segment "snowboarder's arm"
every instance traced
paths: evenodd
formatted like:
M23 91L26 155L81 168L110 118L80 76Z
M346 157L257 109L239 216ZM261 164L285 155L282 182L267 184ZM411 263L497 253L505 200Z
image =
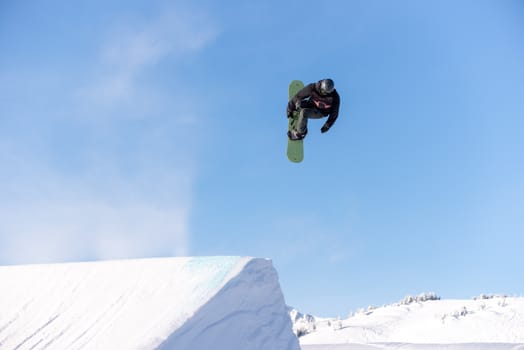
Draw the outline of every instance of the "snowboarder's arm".
M340 103L340 98L337 91L335 94L333 104L328 118L325 124L323 125L327 127L327 128L324 132L331 128L337 119L338 118Z
M303 100L311 96L315 84L311 83L306 86L302 89L289 101L287 109L288 113L288 115L293 111L297 109L297 104Z

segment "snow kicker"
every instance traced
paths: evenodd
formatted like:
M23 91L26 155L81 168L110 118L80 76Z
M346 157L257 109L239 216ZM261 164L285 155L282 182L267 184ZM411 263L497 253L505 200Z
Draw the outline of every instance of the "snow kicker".
M241 257L204 257L131 260L83 263L11 266L0 267L0 348L22 350L35 349L122 349L161 350L188 349L199 350L226 349L237 350L253 349L300 350L299 344L293 332L276 272L270 260Z

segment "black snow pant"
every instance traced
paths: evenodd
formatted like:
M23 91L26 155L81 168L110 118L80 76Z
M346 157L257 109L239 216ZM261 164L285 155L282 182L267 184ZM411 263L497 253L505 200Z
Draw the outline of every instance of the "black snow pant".
M299 111L297 126L296 128L298 133L305 134L307 131L307 127L308 119L320 119L325 117L318 109L312 108L300 108Z

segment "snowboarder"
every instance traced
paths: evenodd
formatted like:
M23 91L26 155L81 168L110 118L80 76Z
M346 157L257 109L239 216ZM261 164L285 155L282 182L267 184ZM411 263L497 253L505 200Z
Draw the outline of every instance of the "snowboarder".
M307 125L308 119L320 119L329 115L328 119L321 128L322 133L327 132L333 125L338 117L340 102L340 97L334 86L333 79L322 79L315 83L311 83L299 91L289 102L287 108L287 117L292 119L294 110L298 112L298 120L296 130L288 130L288 136L290 140L301 140L307 135Z

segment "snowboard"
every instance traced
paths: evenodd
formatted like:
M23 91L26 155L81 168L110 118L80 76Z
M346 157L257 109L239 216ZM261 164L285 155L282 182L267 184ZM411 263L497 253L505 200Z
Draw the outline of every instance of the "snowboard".
M288 138L287 153L288 159L292 162L298 163L302 161L304 156L303 145L303 140L292 140ZM303 82L299 80L295 80L290 83L289 88L289 100L291 100L304 86ZM298 121L298 112L295 111L292 118L288 118L288 130L294 130L297 125Z

